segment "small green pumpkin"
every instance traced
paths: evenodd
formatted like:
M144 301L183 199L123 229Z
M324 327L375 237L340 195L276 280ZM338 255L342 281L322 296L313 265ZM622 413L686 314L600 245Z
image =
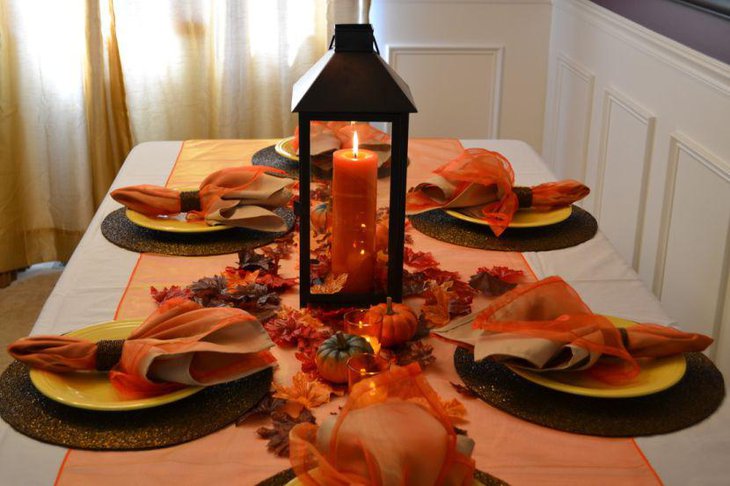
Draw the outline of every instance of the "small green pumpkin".
M367 353L373 353L372 347L363 337L349 334L345 334L338 332L323 342L319 347L316 353L315 360L319 374L325 379L334 383L345 383L348 381L347 362L351 357Z
M332 215L328 202L323 202L312 208L310 215L310 219L312 226L316 233L321 234L326 233L331 224Z

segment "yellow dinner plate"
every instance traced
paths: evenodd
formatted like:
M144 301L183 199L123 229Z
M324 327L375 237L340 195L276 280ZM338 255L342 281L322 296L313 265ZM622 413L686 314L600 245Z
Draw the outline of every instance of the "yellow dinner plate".
M677 383L684 376L686 369L686 360L683 354L673 356L648 360L639 360L641 370L638 376L629 383L617 386L607 384L592 378L585 371L560 371L539 373L512 365L508 365L511 370L522 377L534 383L559 391L584 396L604 398L626 398L643 396L653 394L669 388ZM623 328L635 325L632 321L606 316L616 327Z
M148 216L127 208L126 213L127 218L133 223L139 226L150 229L159 231L177 233L204 233L220 231L231 229L231 227L223 225L210 226L204 221L186 221L184 213L171 216Z
M551 225L559 223L569 218L572 213L572 206L570 206L546 212L535 211L531 209L520 209L514 215L512 220L509 225L509 228L531 228ZM485 221L480 219L469 216L457 210L446 209L445 212L451 216L464 221L484 225L488 225Z
M108 373L92 371L86 372L56 373L41 370L31 369L30 378L33 384L40 393L53 400L72 407L101 411L127 411L153 407L173 402L188 397L201 390L203 387L189 387L170 393L153 397L138 399L123 399L114 388L108 378ZM70 336L87 339L95 342L104 339L124 339L136 328L141 324L141 320L119 320L94 325L66 334Z
M291 136L280 140L275 146L275 151L280 155L290 160L299 162L299 158L296 151L293 146L294 138L295 137Z

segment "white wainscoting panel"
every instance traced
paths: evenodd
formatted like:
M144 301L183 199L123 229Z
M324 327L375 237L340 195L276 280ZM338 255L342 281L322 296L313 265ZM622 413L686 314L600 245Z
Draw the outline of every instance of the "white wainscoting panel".
M593 75L575 62L563 55L559 55L557 59L556 79L553 97L554 104L552 108L553 119L550 124L552 131L550 138L550 155L549 159L558 178L569 178L584 181L586 172L586 162L595 79Z
M651 160L654 137L655 117L624 95L614 89L606 89L604 97L598 163L597 181L594 186L595 198L594 214L598 219L601 229L608 237L626 261L638 271L646 196L646 189Z
M410 132L413 136L428 137L498 138L504 47L395 46L390 44L387 48L387 61L408 83L418 107L418 113L411 117ZM457 96L439 96L446 89Z
M684 329L707 334L717 339L720 335L721 323L724 315L730 260L730 165L702 148L682 134L673 134L671 138L670 158L662 221L655 289L665 307L680 323Z

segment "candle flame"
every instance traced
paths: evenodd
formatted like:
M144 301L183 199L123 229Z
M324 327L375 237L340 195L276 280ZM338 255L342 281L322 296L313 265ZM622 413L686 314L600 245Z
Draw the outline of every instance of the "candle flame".
M353 154L354 158L358 158L358 135L357 131L354 132L353 143Z

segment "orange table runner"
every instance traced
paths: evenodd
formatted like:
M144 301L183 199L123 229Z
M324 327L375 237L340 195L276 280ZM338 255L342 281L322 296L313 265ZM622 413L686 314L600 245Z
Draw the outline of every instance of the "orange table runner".
M466 428L477 443L474 454L478 468L489 472L512 484L656 484L661 482L633 440L600 438L566 433L528 423L493 408L478 399L466 399L457 395L449 381L460 382L453 366L453 345L430 338L437 360L426 372L430 382L443 397L461 399L468 411ZM134 484L253 484L289 467L288 461L266 451L265 441L256 436L255 429L268 422L264 419L250 421L241 427L230 426L218 432L186 444L156 450L132 452L111 452L69 451L59 471L56 485L87 484L123 485ZM228 265L235 265L237 256L233 254L207 257L180 257L141 253L115 314L116 319L145 318L156 306L149 293L149 287L184 286L201 277L219 274ZM249 163L253 153L273 142L265 140L227 140L223 141L185 141L167 183L168 187L183 188L194 187L210 172L225 167ZM460 272L463 278L471 275L478 267L500 265L523 270L530 280L537 279L520 253L494 252L453 246L411 230L415 249L431 252L443 269ZM436 167L459 153L463 149L457 139L425 139L410 141L409 154L412 164L408 181L411 186ZM300 365L291 351L275 348L274 353L280 363L274 375L277 382L288 383ZM344 399L337 399L313 411L320 421L343 404ZM282 262L281 275L296 276L295 256ZM282 295L282 303L291 306L299 304L296 291ZM473 309L478 309L488 303L484 297L475 298Z

